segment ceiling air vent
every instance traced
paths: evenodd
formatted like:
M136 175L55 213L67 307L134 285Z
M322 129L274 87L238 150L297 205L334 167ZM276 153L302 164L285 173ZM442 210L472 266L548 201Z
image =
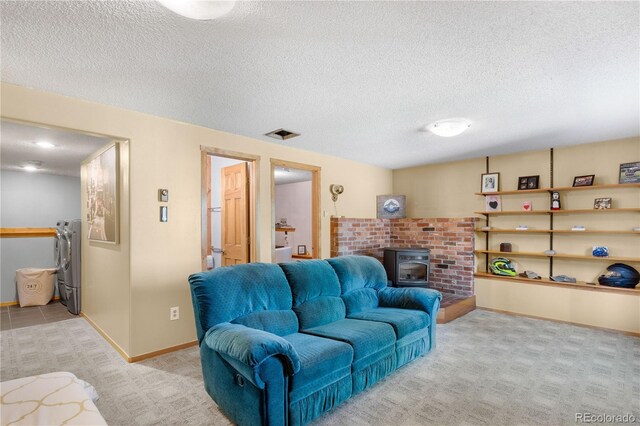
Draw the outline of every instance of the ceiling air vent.
M283 129L278 129L265 134L266 136L281 140L285 140L299 136L300 136L300 134Z

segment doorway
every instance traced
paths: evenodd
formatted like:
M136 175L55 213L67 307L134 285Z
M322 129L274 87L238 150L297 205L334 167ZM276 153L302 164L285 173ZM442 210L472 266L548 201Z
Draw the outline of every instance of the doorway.
M252 262L256 260L256 186L259 156L206 147L201 147L202 177L202 227L203 231L201 253L202 269L207 270L219 267Z
M272 262L285 262L295 260L320 258L320 167L282 160L271 159L272 201Z

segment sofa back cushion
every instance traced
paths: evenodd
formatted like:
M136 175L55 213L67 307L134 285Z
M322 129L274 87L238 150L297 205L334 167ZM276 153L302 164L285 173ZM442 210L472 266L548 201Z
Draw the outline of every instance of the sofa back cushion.
M346 313L349 315L379 306L378 305L378 290L387 286L387 279L386 272L383 266L377 259L366 256L344 256L326 260L335 271L340 283L341 289L341 295L346 307Z
M305 260L307 261L284 263L280 265L291 287L293 299L293 310L298 317L301 330L323 325L345 318L345 307L340 295L340 284L335 272L325 260Z
M273 333L281 336L297 332L298 328L298 321L292 310L292 301L291 290L281 268L274 264L258 263L248 264L217 268L213 270L194 274L189 277L198 339L200 343L208 329L219 323L228 322L240 324Z

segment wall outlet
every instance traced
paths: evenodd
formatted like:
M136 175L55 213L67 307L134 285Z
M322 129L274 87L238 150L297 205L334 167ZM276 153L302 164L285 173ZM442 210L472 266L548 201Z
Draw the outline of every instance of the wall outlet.
M179 318L179 307L175 306L177 307L171 307L170 310L170 320L178 320Z

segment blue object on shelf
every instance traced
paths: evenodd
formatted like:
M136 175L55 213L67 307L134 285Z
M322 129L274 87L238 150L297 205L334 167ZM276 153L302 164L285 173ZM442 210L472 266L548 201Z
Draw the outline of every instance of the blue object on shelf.
M608 248L605 246L594 246L592 251L592 255L596 257L606 257L609 255Z

